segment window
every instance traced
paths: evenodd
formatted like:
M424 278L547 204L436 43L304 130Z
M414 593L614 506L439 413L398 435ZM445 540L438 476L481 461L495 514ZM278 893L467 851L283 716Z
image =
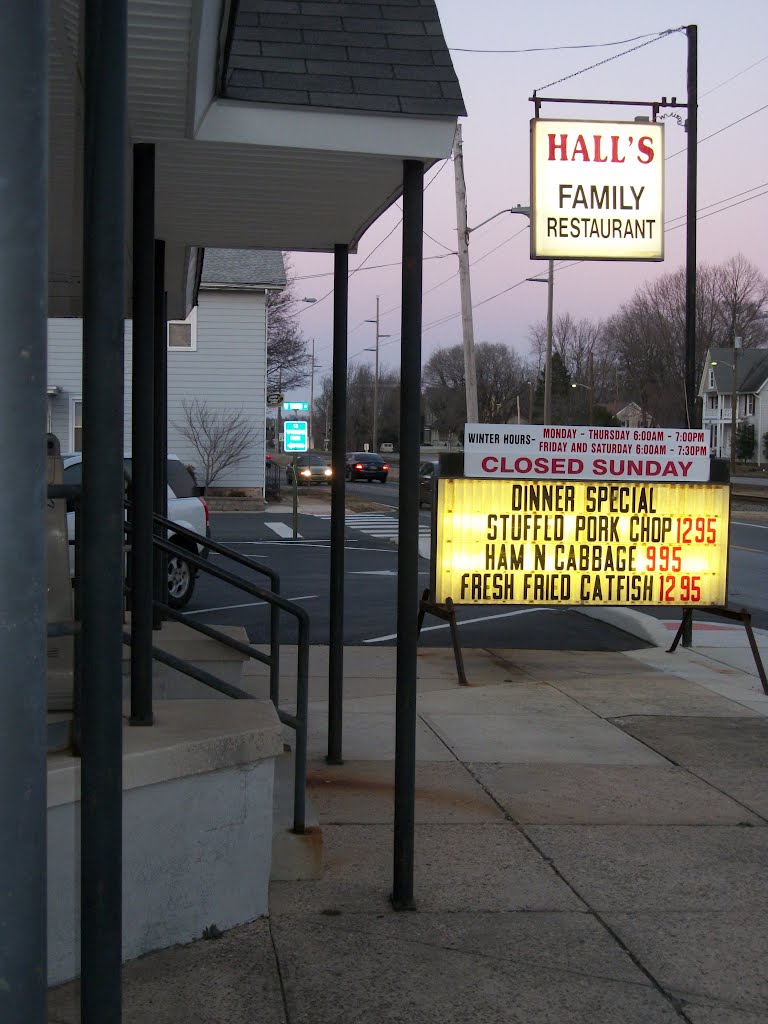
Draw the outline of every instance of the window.
M71 407L72 413L71 417L72 431L72 451L82 451L82 400L78 399L73 399Z
M715 451L717 447L717 443L718 429L716 424L713 424L710 429L710 450Z
M755 395L744 395L745 411L745 415L751 416L755 414Z
M710 395L708 401L708 406L710 409L717 410L718 406L718 400L719 400L717 395Z
M709 382L708 387L711 389L715 388L715 374L714 369L709 369Z
M169 321L167 327L167 346L169 351L194 351L197 347L197 308L196 306L185 320Z

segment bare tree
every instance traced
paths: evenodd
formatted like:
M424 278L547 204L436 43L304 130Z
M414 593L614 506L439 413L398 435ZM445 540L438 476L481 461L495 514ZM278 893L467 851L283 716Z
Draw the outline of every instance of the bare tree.
M266 299L267 315L267 388L272 391L287 390L304 385L309 381L311 372L311 360L308 353L308 346L300 327L298 316L300 308L293 291L293 276L290 264L284 259L288 284L283 288L268 291Z
M603 366L613 370L615 391L622 399L635 401L658 425L671 426L684 424L694 419L694 411L685 409L685 270L681 268L641 287L604 325L598 347ZM768 300L768 280L740 254L717 266L702 264L697 267L696 338L696 380L700 378L708 349L712 347L732 347L735 333L743 336L745 347L764 345L766 341L766 328L761 313Z
M481 422L508 422L515 414L518 395L527 401L529 372L516 353L503 343L480 342L476 347L478 398L478 412ZM424 366L422 378L425 401L438 429L460 433L466 420L466 401L463 348L459 345L446 349L437 349Z
M172 424L193 446L199 458L203 477L204 496L207 496L209 489L224 470L239 464L247 459L250 449L257 439L257 432L243 410L211 409L205 400L194 399L191 403L186 400L182 401L183 422Z

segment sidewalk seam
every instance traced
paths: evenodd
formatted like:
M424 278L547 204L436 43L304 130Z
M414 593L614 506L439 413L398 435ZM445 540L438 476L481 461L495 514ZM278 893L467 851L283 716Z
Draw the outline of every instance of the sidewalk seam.
M291 1024L291 1019L288 1006L286 988L280 959L272 928L272 914L271 910L268 919L268 927L271 947L272 947L276 970L279 982L284 1015L285 1024Z
M688 1024L694 1024L684 1011L680 1000L666 991L653 975L632 952L601 916L580 893L575 886L564 875L549 856L543 851L526 831L524 825L514 819L484 783L472 771L468 764L461 762L469 774L524 839L541 859L584 906L586 910L600 925L627 956L639 971L646 977L657 991L669 1004L675 1013Z

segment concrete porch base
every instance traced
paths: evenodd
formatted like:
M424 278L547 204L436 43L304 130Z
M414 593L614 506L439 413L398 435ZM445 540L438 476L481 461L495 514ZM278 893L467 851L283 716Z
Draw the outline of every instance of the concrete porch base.
M283 752L282 727L270 702L254 701L175 700L155 703L156 725L151 728L124 728L123 740L123 960L198 938L211 924L222 930L267 914L272 848L274 759ZM48 757L48 983L55 986L79 974L80 761L63 753Z

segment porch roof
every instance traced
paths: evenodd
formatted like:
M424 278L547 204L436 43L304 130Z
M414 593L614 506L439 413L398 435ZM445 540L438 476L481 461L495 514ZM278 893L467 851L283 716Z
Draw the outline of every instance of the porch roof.
M128 119L131 143L148 142L156 145L156 236L165 240L169 318L183 318L195 300L201 248L333 251L335 244L347 244L353 252L366 229L402 192L402 161L409 158L429 165L450 155L457 114L464 112L461 100L442 93L458 91L433 2L363 5L382 31L373 32L393 61L368 62L392 71L392 81L400 82L396 109L381 109L358 103L359 55L350 41L332 62L351 83L344 103L321 105L317 89L308 105L280 101L270 87L239 96L234 61L245 59L240 44L249 35L249 46L266 46L274 27L264 21L274 4L225 0L128 0ZM81 316L83 105L82 5L76 0L50 0L50 58L49 313L53 316ZM308 22L319 6L332 18L351 19L360 3L295 3L298 31L311 53L320 54ZM397 34L386 30L395 5L402 21L418 27L419 45L405 44L412 56L407 79L396 78ZM406 103L421 75L439 85L441 103ZM275 53L271 60L292 68L291 57ZM130 245L128 241L126 296L130 302Z

